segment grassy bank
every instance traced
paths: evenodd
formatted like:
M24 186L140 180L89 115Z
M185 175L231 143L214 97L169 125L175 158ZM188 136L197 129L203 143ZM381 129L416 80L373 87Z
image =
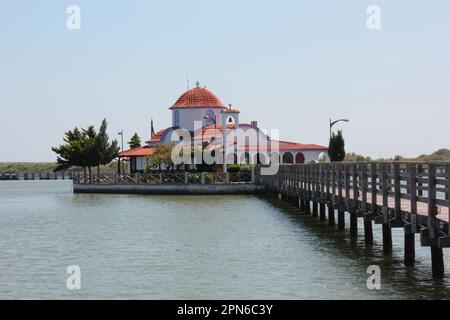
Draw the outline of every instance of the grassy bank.
M50 162L12 162L10 163L0 163L0 173L10 173L29 172L52 171L56 168L56 163Z
M0 173L29 173L48 172L52 172L56 167L56 163L52 162L5 162L0 164ZM102 166L100 167L101 173L113 173L117 172L117 164L118 163L114 162L108 165ZM80 172L81 168L75 167L67 170L73 172ZM93 173L96 173L96 168L93 168Z
M382 159L373 159L367 156L359 154L354 153L350 153L346 154L345 161L373 161L371 160L380 161L450 161L450 149L440 149L430 154L422 154L417 157L411 158L403 157L399 155L392 158Z

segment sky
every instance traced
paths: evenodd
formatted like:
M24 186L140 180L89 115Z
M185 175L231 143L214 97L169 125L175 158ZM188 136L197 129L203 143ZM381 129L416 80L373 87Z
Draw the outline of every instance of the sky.
M0 162L25 161L55 161L56 157L50 148L62 143L63 132L76 126L99 125L103 117L108 119L110 137L119 139L117 132L123 130L126 143L135 131L145 140L150 137L150 117L154 118L156 130L171 126L171 114L168 109L186 89L188 76L192 87L197 80L218 96L223 102L241 110L241 123L256 120L262 129L280 129L280 137L285 140L328 145L329 119L348 118L350 122L337 124L335 129L342 129L346 142L346 150L374 157L415 156L442 148L450 148L450 2L445 0L369 0L278 0L230 0L224 1L202 0L93 1L81 0L62 1L0 0ZM367 26L367 7L377 5L381 10L381 30L370 30ZM67 29L67 7L73 4L80 8L80 29Z

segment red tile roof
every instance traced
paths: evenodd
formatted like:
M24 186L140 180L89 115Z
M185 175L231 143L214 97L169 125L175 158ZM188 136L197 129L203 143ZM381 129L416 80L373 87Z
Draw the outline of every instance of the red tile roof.
M209 125L204 127L203 127L201 132L196 132L194 139L202 140L202 137L204 141L210 141L214 137L215 143L221 143L222 139L222 125ZM284 141L278 141L278 145L277 148L274 144L274 150L286 151L287 150L328 150L328 147L318 145L314 144L303 144L294 142ZM244 146L243 148L247 150L258 150L258 146ZM227 124L227 134L235 128L234 124ZM271 148L271 144L277 141L269 140L267 147L270 150ZM261 144L261 148L265 148L265 146Z
M149 147L141 147L143 146L139 147L123 151L124 152L119 153L119 157L133 157L146 156L150 156L154 154L155 150L155 148Z
M304 144L292 142L282 141L278 141L278 146L273 145L273 150L278 150L282 151L291 150L324 150L324 151L328 150L328 147L318 145L314 144ZM244 149L249 150L258 150L258 146L245 146ZM270 143L267 147L267 149L271 150L272 148ZM265 146L261 145L261 148L265 148ZM271 140L271 143L276 142Z
M159 131L152 137L147 141L147 143L154 142L160 142L162 137L166 131L167 130L170 128L167 128Z
M222 111L225 113L239 113L241 112L237 109L233 109L229 108Z
M192 89L187 91L179 97L179 98L173 105L170 109L181 108L196 108L200 107L219 108L225 108L222 102L213 93L206 89L198 86L198 87Z
M202 140L202 139L207 141L214 137L216 141L221 141L222 137L222 126L218 124L219 125L217 125L211 124L213 125L208 125L203 127L201 131L199 131L195 132L194 139ZM227 133L231 132L232 129L234 129L235 125L233 124L227 124Z

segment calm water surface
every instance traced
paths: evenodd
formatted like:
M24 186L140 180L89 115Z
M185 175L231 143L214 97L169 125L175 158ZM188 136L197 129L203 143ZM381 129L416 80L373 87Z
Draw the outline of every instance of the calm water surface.
M279 202L251 196L149 196L127 195L77 195L72 193L71 181L0 181L0 298L65 299L115 298L120 299L332 299L450 298L450 281L435 282L431 280L429 248L421 248L417 237L417 265L406 269L402 263L403 232L394 229L394 254L390 257L383 257L380 226L373 226L376 243L372 248L365 248L363 236L351 241L347 232L340 232ZM374 292L366 288L367 266L376 264L382 268L382 289ZM70 265L80 265L82 289L71 291L66 288L66 268ZM450 266L449 255L445 250L447 271Z

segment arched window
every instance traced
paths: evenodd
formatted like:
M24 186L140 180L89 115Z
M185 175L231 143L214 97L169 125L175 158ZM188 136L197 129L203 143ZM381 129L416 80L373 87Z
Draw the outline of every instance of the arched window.
M205 118L205 125L210 125L215 124L216 118L213 110L208 110L205 115L204 120Z
M257 164L261 164L265 165L269 164L269 162L267 158L264 154L261 153L257 153L255 157L255 163Z
M327 160L327 154L325 152L321 152L318 157L318 161L321 162L326 162Z
M281 157L279 153L277 152L273 152L270 154L270 158L268 160L268 164L279 163L281 163Z
M291 152L287 152L283 154L282 159L282 163L291 164L293 163L293 156Z
M296 154L295 161L296 164L301 164L305 163L305 158L303 153L300 152Z
M178 110L177 109L174 113L174 125L175 127L179 127L180 125L180 115Z

